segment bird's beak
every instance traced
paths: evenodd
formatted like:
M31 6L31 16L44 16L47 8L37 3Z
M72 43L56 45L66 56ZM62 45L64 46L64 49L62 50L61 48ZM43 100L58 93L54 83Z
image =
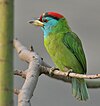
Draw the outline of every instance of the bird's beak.
M37 26L43 27L44 25L42 22L37 19L36 20L32 19L34 20L30 20L29 23L34 25Z

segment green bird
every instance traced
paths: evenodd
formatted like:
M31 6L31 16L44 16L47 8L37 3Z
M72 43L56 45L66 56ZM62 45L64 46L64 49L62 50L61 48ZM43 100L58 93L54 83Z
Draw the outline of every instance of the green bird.
M67 71L71 69L73 70L73 72L82 74L86 74L87 69L86 60L82 45L81 41L75 33L73 32L72 31L63 15L60 14L55 12L45 12L47 13L43 13L38 19L34 20L34 19L29 21L29 23L34 24L36 26L40 26L44 33L44 44L47 51L55 64L59 69L63 71ZM72 85L72 93L74 97L75 97L79 100L86 101L89 97L89 96L86 83L84 79L72 78L71 77Z

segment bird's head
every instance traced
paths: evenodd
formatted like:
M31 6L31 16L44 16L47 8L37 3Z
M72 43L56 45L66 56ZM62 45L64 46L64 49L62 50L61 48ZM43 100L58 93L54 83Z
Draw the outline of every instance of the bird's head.
M60 20L65 20L64 16L58 13L54 12L45 12L47 13L43 13L40 17L35 20L34 19L29 21L29 23L35 25L36 26L40 26L42 29L44 33L44 36L46 36L51 32L56 29L53 27L57 26ZM65 23L66 25L66 22ZM60 24L60 26L61 26L61 25Z

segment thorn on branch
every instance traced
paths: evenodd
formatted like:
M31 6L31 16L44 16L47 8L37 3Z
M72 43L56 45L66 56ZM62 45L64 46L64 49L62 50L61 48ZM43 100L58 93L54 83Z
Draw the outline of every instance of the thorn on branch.
M21 50L17 53L19 54L23 51Z
M32 45L31 44L30 51L34 52L34 49Z

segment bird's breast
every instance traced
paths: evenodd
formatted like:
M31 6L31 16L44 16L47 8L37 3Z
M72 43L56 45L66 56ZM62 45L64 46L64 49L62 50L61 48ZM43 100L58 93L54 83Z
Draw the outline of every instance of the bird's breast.
M59 35L61 34L57 35L47 36L44 40L44 44L47 51L52 59L56 66L62 70L66 69L64 68L66 67L70 68L76 71L77 72L79 72L81 69L82 71L82 69L77 59L69 49L63 44L63 40L61 39L63 39L63 35Z
M44 40L44 44L46 49L53 61L57 67L63 70L64 68L65 67L63 61L62 63L65 54L64 51L66 50L64 45L62 41L62 34L61 36L59 35L55 35L53 36L49 36L45 39Z
M48 37L44 39L44 44L47 51L50 55L50 56L54 56L58 53L57 50L58 52L61 48L62 39L59 35L59 39L58 37L54 35L55 36L51 35L53 36L48 36Z

